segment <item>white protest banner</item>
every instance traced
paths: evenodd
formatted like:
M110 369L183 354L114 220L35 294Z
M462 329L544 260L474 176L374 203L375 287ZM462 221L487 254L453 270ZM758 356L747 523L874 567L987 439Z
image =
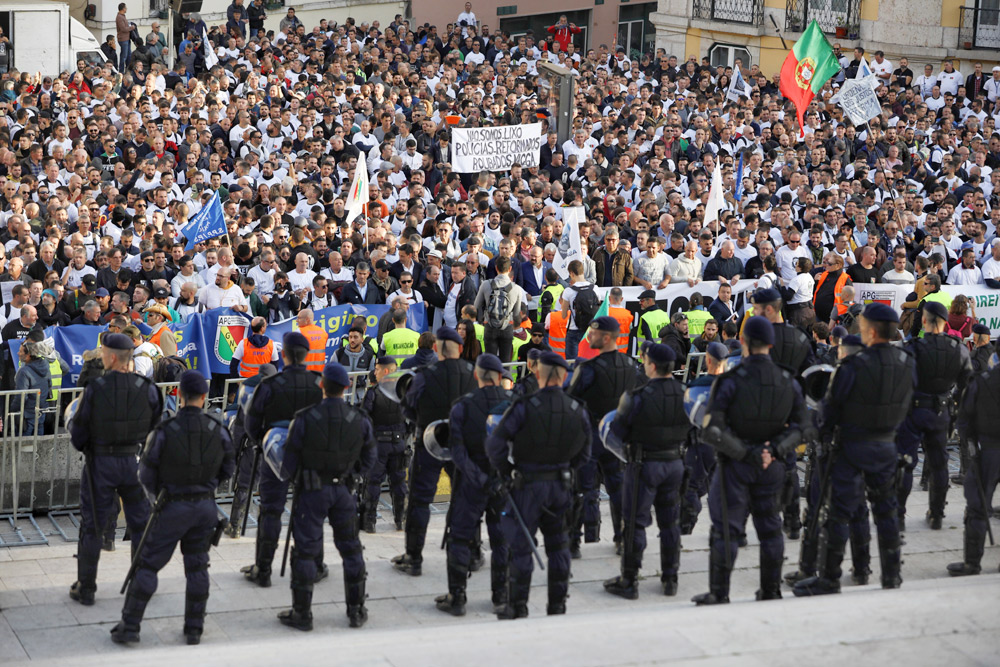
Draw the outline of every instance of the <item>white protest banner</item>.
M17 280L12 281L5 281L0 284L0 290L2 290L2 299L0 303L5 304L11 303L13 296L13 289L18 285L24 285L23 281Z
M872 81L875 77L872 75L863 79L847 79L833 101L840 105L855 125L860 125L879 115L881 111L880 103L870 84L869 77Z
M568 279L568 264L581 256L581 243L579 233L579 224L586 221L586 212L583 206L567 207L562 209L564 226L564 231L560 238L556 256L553 261L552 265L562 279Z
M456 128L451 131L452 145L451 161L453 170L459 173L477 173L485 170L493 172L509 170L515 162L525 168L535 167L539 165L542 140L542 123L531 124L477 128Z

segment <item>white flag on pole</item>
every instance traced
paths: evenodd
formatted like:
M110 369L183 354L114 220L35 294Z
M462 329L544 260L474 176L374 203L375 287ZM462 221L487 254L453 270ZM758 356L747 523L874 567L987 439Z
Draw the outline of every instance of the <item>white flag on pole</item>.
M705 207L705 211L703 223L703 228L707 228L711 222L719 220L719 213L725 206L725 202L723 193L722 172L721 168L717 165L712 175L708 198Z
M740 69L736 68L726 95L727 100L738 102L740 97L751 98L752 89L743 78Z
M202 43L204 50L204 58L206 66L206 69L210 69L220 62L214 50L213 44L209 39L207 33L203 27Z
M346 222L351 222L358 216L364 214L364 206L369 203L369 180L367 170L363 162L359 162L355 169L355 175L349 191L346 206Z

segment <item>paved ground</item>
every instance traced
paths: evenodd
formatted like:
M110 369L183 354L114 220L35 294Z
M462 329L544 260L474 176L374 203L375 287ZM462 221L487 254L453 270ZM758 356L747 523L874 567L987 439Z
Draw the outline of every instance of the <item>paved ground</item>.
M529 620L502 624L491 615L488 567L470 580L468 615L458 620L434 610L433 597L445 591L444 551L438 550L444 523L443 512L432 516L423 576L415 579L392 571L389 559L403 550L403 535L382 519L375 535L363 535L369 570L369 624L357 632L347 628L338 558L328 538L327 557L333 576L317 586L314 599L315 631L309 636L280 626L274 615L291 604L287 577L268 590L249 586L238 571L253 560L253 537L224 541L212 551L212 590L202 647L181 647L184 579L179 553L161 573L159 589L148 608L140 646L124 648L112 644L107 633L119 616L123 599L117 593L128 567L128 546L102 555L96 606L83 608L66 595L76 575L75 543L0 549L0 662L7 664L21 660L116 664L166 664L197 655L197 664L271 664L293 638L305 665L336 654L338 661L353 664L467 665L470 655L487 664L645 664L684 659L702 664L790 664L805 658L879 664L916 660L917 664L996 664L1000 642L998 608L1000 547L987 548L984 569L991 574L959 581L946 576L945 565L961 558L963 500L960 489L952 488L943 531L930 531L923 524L927 495L919 491L911 498L901 591L883 592L876 586L851 587L845 574L845 594L836 599L796 600L787 592L783 602L750 603L758 583L756 539L750 530L750 548L741 550L733 577L732 606L695 610L689 597L707 589L707 512L703 513L694 535L685 537L677 598L659 596L656 546L648 552L640 600L631 602L604 593L600 582L618 572L611 542L585 545L582 560L574 561L568 616L557 619L544 618L545 592L538 586L532 592ZM798 542L786 544L786 571L796 567ZM873 543L873 580L878 581L877 549Z

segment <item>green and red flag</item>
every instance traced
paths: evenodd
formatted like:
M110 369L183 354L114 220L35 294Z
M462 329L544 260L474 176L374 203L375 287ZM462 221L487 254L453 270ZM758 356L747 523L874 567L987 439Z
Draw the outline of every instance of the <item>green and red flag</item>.
M800 128L800 138L804 136L804 112L815 95L819 94L826 82L840 70L840 65L829 42L816 20L814 19L793 47L785 60L780 73L780 92L794 103Z

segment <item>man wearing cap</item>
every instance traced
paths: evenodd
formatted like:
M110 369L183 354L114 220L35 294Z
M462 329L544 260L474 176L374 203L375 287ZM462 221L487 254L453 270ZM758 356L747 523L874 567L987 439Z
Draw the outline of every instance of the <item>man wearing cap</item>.
M639 294L639 302L640 308L638 325L636 335L640 345L645 341L649 340L654 341L659 339L661 330L671 322L668 314L656 305L656 292L651 289L647 289Z
M772 323L774 330L774 342L770 350L770 356L776 364L798 378L804 370L815 363L811 342L802 329L783 321L781 314L781 296L775 288L757 289L753 296L753 315L764 317ZM787 475L786 480L783 527L789 539L794 540L799 538L802 526L800 512L800 486L796 463L796 453L793 449L785 462Z
M309 350L309 340L299 332L288 332L283 336L281 354L284 365L282 372L262 380L255 390L245 420L245 430L254 443L262 443L267 431L277 423L290 421L298 411L316 404L322 399L322 391L317 381L317 376L306 368L305 363ZM266 589L271 583L271 568L281 529L281 515L284 510L289 483L278 478L267 464L260 467L260 511L258 522L255 563L241 569L247 579ZM325 564L319 568L322 576L325 572Z
M716 462L713 448L700 439L700 424L696 424L688 436L688 445L685 452L685 466L688 476L688 480L685 494L681 497L680 518L680 530L683 535L691 534L696 524L702 508L701 498L708 494L708 487ZM706 347L705 365L706 373L691 380L689 388L693 396L703 392L707 398L707 392L717 377L725 371L725 360L729 355L729 349L721 342L712 342Z
M385 355L374 360L374 369L369 376L371 387L365 394L361 408L371 419L374 429L378 454L376 462L367 476L367 487L364 497L364 506L361 513L362 526L366 533L376 533L377 508L383 482L388 478L393 515L396 531L402 530L407 489L406 481L407 429L400 404L391 400L381 391L377 389L378 383L397 369L396 361ZM361 335L356 330L352 330L352 337Z
M638 599L638 576L646 543L645 529L652 524L651 507L655 506L660 540L660 568L661 590L665 596L676 595L680 552L679 497L684 471L681 448L688 435L690 424L684 409L684 387L672 377L676 355L667 345L655 343L645 349L643 366L649 382L641 388L624 393L611 426L612 433L624 444L629 463L622 490L622 510L625 523L625 539L632 538L632 543L625 542L621 562L621 575L604 582L604 587L610 593L629 599Z
M511 483L508 509L502 514L501 525L510 551L507 605L496 615L501 619L527 618L529 593L533 566L531 544L536 530L541 529L548 562L548 603L546 609L549 615L564 614L571 566L566 517L572 510L572 475L589 459L592 432L586 407L561 390L570 365L555 352L543 352L539 358L538 377L540 388L535 394L519 398L506 412L485 443L486 453L502 484ZM512 510L516 504L528 534L519 525Z
M581 466L578 478L571 535L574 557L578 553L581 529L585 542L596 542L600 540L599 470L610 499L614 543L621 547L621 494L622 472L619 459L605 449L596 436L598 424L603 416L617 407L622 395L636 386L638 377L635 363L625 355L618 352L617 339L621 332L618 321L608 315L593 319L588 329L587 341L593 349L599 351L599 355L580 364L575 370L567 394L580 399L586 404L591 420L590 424L593 441L593 451L588 462Z
M991 329L987 326L980 323L975 323L972 328L972 341L973 347L970 357L974 373L980 373L989 369L989 362L996 349L991 341Z
M99 555L103 542L102 527L107 526L115 505L115 493L122 499L127 524L133 535L141 535L149 515L149 505L139 484L137 462L140 445L160 419L162 408L160 392L148 378L129 372L133 349L133 340L122 334L105 334L102 339L101 356L105 373L88 383L80 399L79 407L69 424L72 446L85 454L85 463L81 478L80 497L81 522L77 556L78 579L70 588L70 598L87 606L94 604ZM132 540L133 555L139 542Z
M1000 479L1000 413L996 410L1000 402L1000 365L996 365L991 369L980 373L972 379L962 401L957 421L961 442L967 443L968 467L963 481L966 503L963 561L947 565L948 573L954 577L980 574L990 511L990 501Z
M297 413L290 426L281 470L287 478L295 477L297 488L293 507L295 547L292 551L291 566L292 609L278 613L281 624L305 631L313 630L313 622L311 609L313 586L318 577L322 555L324 519L329 518L336 547L342 559L347 614L351 628L361 627L367 619L365 585L366 571L357 524L357 508L354 492L357 475L366 475L376 461L376 444L372 425L366 414L344 401L344 392L351 383L346 369L334 361L325 366L322 375L322 401Z
M153 303L145 308L147 323L153 331L145 338L148 342L158 347L164 356L177 355L177 344L174 332L169 328L170 314L167 306L159 303Z
M157 574L171 559L179 542L183 558L186 581L184 623L183 632L189 645L200 643L209 594L209 553L219 521L214 493L217 487L231 477L235 469L235 452L231 435L218 419L203 412L209 385L199 371L188 370L181 375L178 388L179 408L176 416L159 424L146 441L139 462L138 479L149 497L156 498L165 492L164 501L152 526L124 601L121 621L110 631L114 643L139 642L141 622L147 605L157 587Z
M967 347L957 338L948 334L948 309L940 302L924 301L922 319L923 337L914 338L905 347L913 356L916 366L915 385L912 405L895 438L899 455L911 457L904 468L898 491L898 511L900 531L905 532L906 503L913 484L913 471L917 462L919 448L922 442L926 466L930 472L928 490L929 498L928 523L932 529L941 530L945 503L949 483L947 443L950 426L949 406L953 393L959 397L972 376L972 368Z
M396 570L419 577L422 573L422 555L430 513L429 505L435 494L443 463L429 454L420 439L425 429L431 422L447 418L454 401L475 388L473 366L460 358L463 342L461 336L451 327L441 327L435 333L435 350L438 361L417 370L402 403L404 417L415 425L417 436L410 474L410 493L406 511L406 540L405 553L391 559Z
M889 345L900 320L892 307L875 302L866 307L861 318L861 338L866 348L843 359L820 406L818 424L820 442L831 442L829 511L821 518L818 555L818 575L795 583L795 596L821 595L840 592L841 565L849 533L848 522L865 498L870 502L877 531L883 588L898 588L901 584L900 569L901 559L896 483L898 464L896 433L911 407L915 367L912 357L903 349Z
M456 482L453 490L447 550L448 594L436 599L438 609L456 616L465 615L467 582L484 512L491 546L491 585L494 613L500 613L506 605L508 552L500 524L503 499L490 492L490 482L495 476L486 453L487 417L512 401L513 393L500 386L504 368L500 358L485 352L476 359L475 376L478 388L458 400L450 412L448 446L456 472Z
M784 482L785 472L781 462L802 440L801 426L806 418L801 391L789 372L776 365L768 354L774 342L774 328L767 318L755 316L747 319L741 337L743 360L734 371L725 373L716 380L708 404L701 438L716 449L718 464L709 493L709 506L712 525L710 536L709 591L692 599L699 605L729 603L730 574L739 549L731 536L742 534L748 513L752 516L760 543L760 588L757 593L757 600L780 599L781 573L784 547L781 529L779 493Z
M264 317L255 317L251 322L249 335L241 340L233 354L230 364L230 377L252 378L257 375L262 365L272 363L277 366L280 361L278 349L273 340L266 336L267 323Z

